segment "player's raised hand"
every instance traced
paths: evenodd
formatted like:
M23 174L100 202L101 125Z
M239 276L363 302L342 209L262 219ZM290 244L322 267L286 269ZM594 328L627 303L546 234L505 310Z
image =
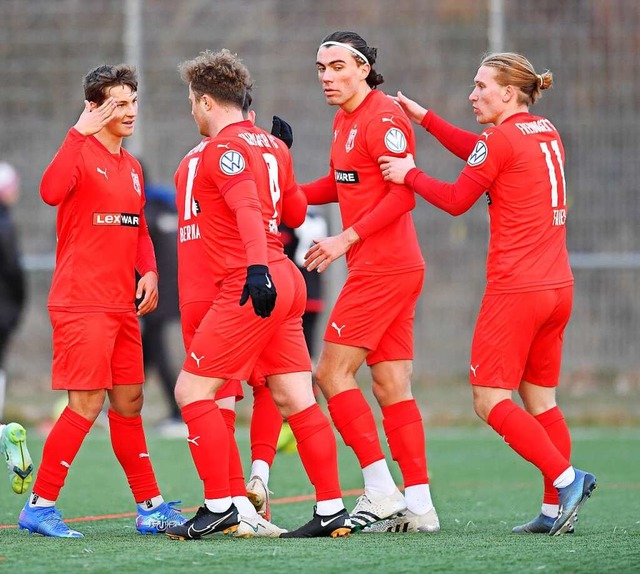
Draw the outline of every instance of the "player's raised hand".
M281 118L275 115L274 114L272 122L271 134L283 141L287 146L289 148L291 148L293 144L293 131L291 125Z
M428 110L419 104L403 95L399 90L395 99L401 106L409 118L420 125Z
M86 136L93 135L98 132L113 118L117 105L115 98L107 98L100 106L96 107L94 103L85 100L84 105L84 109L74 127L77 131Z
M412 154L408 154L404 157L386 156L381 156L378 160L384 180L400 185L404 184L406 174L412 169L416 167Z

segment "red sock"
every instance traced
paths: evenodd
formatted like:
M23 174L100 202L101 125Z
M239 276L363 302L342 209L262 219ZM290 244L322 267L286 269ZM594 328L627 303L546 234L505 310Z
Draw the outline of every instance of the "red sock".
M410 399L382 408L384 427L392 457L398 464L402 473L405 487L428 483L429 481L427 469L425 435L422 417L415 399Z
M334 395L328 402L328 406L331 417L345 444L353 449L359 461L361 469L384 458L379 439L376 424L371 410L360 389L352 389Z
M562 412L557 406L535 416L536 420L540 423L545 430L551 441L562 455L568 460L570 460L571 452L571 436ZM551 480L544 478L544 490L543 503L548 504L559 504L558 493Z
M341 497L341 492L338 475L337 450L336 440L328 420L316 402L311 406L289 417L288 421L297 442L297 446L300 457L307 474L316 491L316 501L329 500Z
M214 400L201 400L189 404L182 408L182 417L189 430L188 444L199 476L204 484L204 497L210 499L222 498L230 496L229 475L229 440L225 422L219 408Z
M56 501L63 486L70 467L85 438L92 426L92 422L66 407L50 432L44 445L42 458L33 489L34 493L47 500Z
M114 452L125 473L135 501L139 503L159 495L159 490L149 455L141 416L131 417L125 417L110 409L108 413L111 441Z
M497 433L501 435L507 444L522 457L539 468L545 478L553 481L571 466L570 462L558 451L540 423L531 415L525 411L510 399L505 399L493 407L489 415L487 422Z
M250 428L251 454L252 461L259 460L263 460L271 467L275 456L277 443L283 421L282 417L274 402L269 388L264 384L253 387L254 404Z
M238 447L235 438L235 425L236 415L235 411L229 409L219 408L227 428L229 440L229 480L231 496L247 496L241 459Z

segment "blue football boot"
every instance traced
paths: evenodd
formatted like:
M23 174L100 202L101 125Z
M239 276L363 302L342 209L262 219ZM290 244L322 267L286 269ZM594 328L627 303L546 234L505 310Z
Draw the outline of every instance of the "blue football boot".
M138 506L138 514L136 520L136 528L142 534L153 534L164 533L170 527L179 526L185 523L187 519L181 514L181 510L174 507L182 502L175 501L173 502L164 502L154 509L146 511Z
M574 468L575 472L575 479L569 486L558 489L560 509L558 517L555 521L549 533L552 536L562 535L567 532L573 525L576 520L580 510L597 486L595 476L589 473Z
M83 537L82 533L71 529L63 522L61 514L55 507L30 507L28 500L20 514L18 524L20 529L27 529L31 534L35 533L50 537L75 538Z

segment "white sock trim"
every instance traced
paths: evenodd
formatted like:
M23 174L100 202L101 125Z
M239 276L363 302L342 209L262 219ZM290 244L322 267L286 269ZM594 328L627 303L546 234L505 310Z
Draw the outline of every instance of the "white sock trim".
M553 481L553 486L557 488L563 488L569 486L575 479L575 471L573 467L574 466L570 466Z
M232 503L232 499L231 496L217 499L205 499L205 505L211 512L220 513L228 510Z
M430 511L434 507L431 496L429 484L412 485L405 488L404 494L406 501L408 510L418 515L423 515Z
M365 490L386 496L393 494L397 488L389 469L385 459L382 459L367 466L362 469Z
M259 516L253 505L246 496L235 496L231 498L233 503L237 508L239 513L243 516L249 518L256 518Z
M270 468L266 461L258 459L252 462L251 472L250 477L256 476L260 477L266 486L268 486L270 475Z
M317 501L316 506L316 514L322 516L329 516L333 515L337 513L345 508L342 498L333 499L321 501Z

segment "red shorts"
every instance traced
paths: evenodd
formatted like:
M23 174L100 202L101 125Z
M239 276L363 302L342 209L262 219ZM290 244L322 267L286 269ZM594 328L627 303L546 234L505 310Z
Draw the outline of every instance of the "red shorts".
M140 326L135 312L74 312L50 310L49 314L53 330L52 388L56 390L86 390L109 389L116 385L140 384L144 382L144 373Z
M519 293L509 293L484 296L476 325L471 352L470 381L471 385L517 390L522 381L545 387L557 387L559 380L564 330L570 318L573 296L573 286Z
M188 350L196 331L202 320L212 305L211 301L205 302L200 301L185 304L180 309L182 333L185 350ZM237 379L232 379L227 381L216 391L215 400L231 397L235 397L236 401L240 401L244 398L244 394L241 381Z
M265 319L257 316L254 311L250 299L242 308L239 303L246 277L246 270L240 269L233 272L223 281L220 291L198 328L189 348L183 369L193 374L206 377L247 380L258 382L271 375L311 371L311 363L302 328L302 317L305 308L306 292L304 280L300 272L290 260L286 259L270 265L270 272L277 291L276 305L270 317Z
M349 274L331 313L324 336L324 340L332 343L368 349L367 364L372 365L383 361L413 360L413 333L416 304L422 289L424 278L424 268L395 275L375 275Z

